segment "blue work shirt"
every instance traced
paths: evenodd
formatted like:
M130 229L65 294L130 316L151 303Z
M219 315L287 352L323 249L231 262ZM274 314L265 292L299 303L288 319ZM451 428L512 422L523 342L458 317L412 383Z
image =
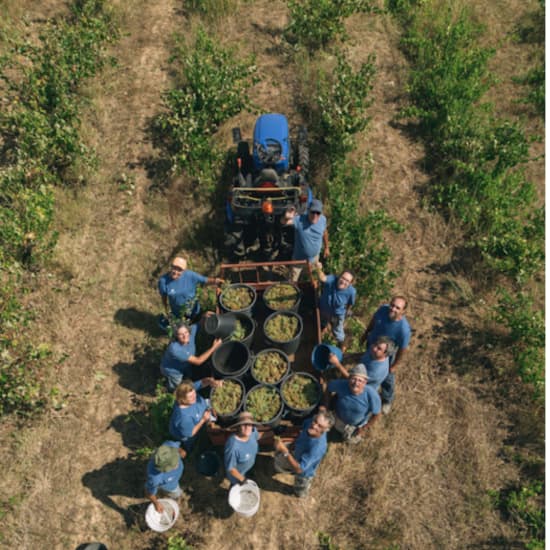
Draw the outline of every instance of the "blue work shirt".
M295 443L293 456L299 464L303 472L299 475L303 477L310 478L314 476L319 465L327 450L327 433L322 434L320 437L315 438L310 436L307 431L311 424L314 418L310 418L304 422L302 429Z
M370 385L365 385L363 392L358 395L353 395L349 387L349 383L347 379L337 379L329 382L328 387L328 392L337 394L336 409L336 414L345 424L360 427L367 423L369 413L376 415L381 412L381 399L377 392Z
M188 308L192 310L195 302L197 285L204 284L208 281L208 278L191 270L187 269L176 279L172 279L169 272L161 276L158 283L158 289L161 296L167 296L171 310L173 315L180 319L183 316L182 311Z
M312 263L320 253L323 240L323 235L327 226L327 221L324 215L320 216L318 221L314 224L310 222L308 213L294 216L293 220L295 232L293 256L293 260L307 260Z
M378 309L374 315L374 326L367 338L367 346L372 345L380 337L385 336L391 338L400 349L406 349L409 345L411 334L410 326L405 316L398 321L392 321L389 317L389 313L390 309L389 304L384 304Z
M193 430L200 421L204 413L209 407L208 401L197 393L196 402L189 406L181 407L177 402L174 404L169 424L169 431L172 437L182 442L184 449L189 452L192 448L194 442L198 434L192 435ZM199 390L202 387L201 380L193 383L195 390Z
M337 284L339 276L335 275L328 275L323 285L319 303L320 310L332 316L340 317L344 317L348 306L354 306L356 297L356 289L351 285L339 290Z
M183 462L180 456L178 467L167 472L162 472L156 469L153 455L150 459L147 466L147 479L145 487L148 494L152 495L156 495L159 489L168 492L175 491L179 485L179 479L181 478L184 468ZM180 443L176 441L164 441L162 445L178 448L180 447Z
M171 342L167 348L161 360L161 373L165 375L174 375L181 374L187 378L191 378L192 374L192 365L188 362L189 357L194 356L196 352L195 340L199 325L196 324L191 326L189 330L190 334L189 342L184 345L176 341Z
M232 435L226 442L224 450L224 463L226 472L226 476L230 481L232 485L239 483L239 481L229 473L231 469L236 468L238 472L244 475L254 466L255 461L259 448L258 444L259 434L255 426L249 438L246 442L237 439L236 435Z
M378 388L388 375L390 365L388 356L381 360L375 360L371 355L370 350L368 350L360 359L359 363L364 365L366 368L368 379L368 385L378 390Z

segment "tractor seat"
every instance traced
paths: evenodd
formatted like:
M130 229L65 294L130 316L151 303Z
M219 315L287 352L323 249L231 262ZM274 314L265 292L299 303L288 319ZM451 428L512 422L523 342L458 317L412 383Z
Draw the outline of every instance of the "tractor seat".
M275 169L269 168L263 168L260 172L256 178L254 183L255 187L260 187L267 183L271 183L278 187L279 181L279 177Z

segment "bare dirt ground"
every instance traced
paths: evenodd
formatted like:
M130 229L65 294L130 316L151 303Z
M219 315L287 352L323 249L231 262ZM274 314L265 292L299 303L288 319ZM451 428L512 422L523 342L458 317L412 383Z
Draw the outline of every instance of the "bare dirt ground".
M168 341L156 330L155 315L160 310L154 282L175 250L187 248L198 271L215 273L215 252L191 248L197 228L219 223L206 208L195 208L190 192L172 185L164 194L151 192L147 162L154 154L148 139L147 122L160 108L160 92L170 86L168 60L172 33L189 27L181 3L175 0L139 1L130 4L116 2L124 33L114 52L120 63L87 89L93 103L84 128L100 159L100 168L87 187L71 196L60 194L59 228L61 236L52 268L35 276L36 292L30 298L41 319L37 339L53 343L55 353L64 359L53 374L57 407L46 411L38 421L14 431L9 421L1 426L5 495L15 496L13 511L3 518L2 541L6 548L31 549L45 544L54 549L72 549L87 541L100 540L111 549L166 548L166 537L143 529L145 460L134 452L153 443L143 413L154 394L160 354ZM365 204L382 205L407 229L390 241L394 265L402 271L394 290L409 297L414 334L410 354L398 378L398 398L392 412L375 425L367 440L355 448L333 443L323 463L310 498L302 502L288 494L288 477L270 475L269 455L261 455L257 470L263 498L260 511L252 521L229 514L224 482L200 479L189 465L182 483L194 491L182 502L183 514L171 534L180 533L197 549L309 549L319 547L318 532L326 533L342 548L463 548L504 548L513 532L488 502L487 489L502 487L519 476L516 468L503 458L502 446L510 435L511 423L490 392L492 365L483 353L475 353L484 309L473 280L452 257L458 239L437 215L420 207L417 187L427 180L422 168L423 148L393 120L404 94L406 62L397 48L398 31L389 17L357 17L350 26L352 56L360 60L375 51L378 71L371 125L358 153L373 152L374 176L365 193ZM286 21L283 2L259 1L241 4L237 13L224 19L218 28L223 43L237 42L242 50L256 53L262 81L250 93L261 111L280 111L297 120L292 83L295 78L280 55L280 32ZM256 115L246 114L221 129L229 145L230 128L238 123L248 136ZM545 177L540 163L532 170L541 185ZM512 0L498 4L511 11L521 6ZM41 14L38 3L28 3L28 10Z

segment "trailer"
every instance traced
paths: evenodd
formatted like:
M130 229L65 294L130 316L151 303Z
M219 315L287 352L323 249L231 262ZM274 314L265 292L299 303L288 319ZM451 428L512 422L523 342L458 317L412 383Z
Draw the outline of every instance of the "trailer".
M295 353L289 355L290 365L290 373L299 372L312 374L318 381L319 373L313 368L311 358L314 347L321 343L321 328L317 288L318 284L307 261L274 261L270 262L247 262L221 265L220 277L229 282L249 285L255 289L258 298L252 316L257 326L250 348L255 355L268 346L262 328L266 318L270 313L262 302L263 292L274 283L288 281L287 275L293 266L302 266L302 281L297 284L302 293L299 311L302 320L303 328L299 346ZM262 446L270 446L274 440L271 436L276 435L287 442L292 442L298 435L305 417L298 416L289 411L285 411L276 426L260 425L258 429L271 432L262 438ZM213 445L223 445L232 432L215 421L207 426L208 437ZM218 298L221 292L221 287L217 287ZM218 304L217 313L222 313Z

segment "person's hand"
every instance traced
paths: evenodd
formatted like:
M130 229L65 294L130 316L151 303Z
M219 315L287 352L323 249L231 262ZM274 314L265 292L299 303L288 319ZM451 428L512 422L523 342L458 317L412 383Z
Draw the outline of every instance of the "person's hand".
M203 413L202 418L203 422L207 422L210 420L211 416L211 411L209 410L207 410Z
M183 459L187 456L187 452L182 448L180 447L178 450L181 458Z
M215 314L213 311L208 311L204 312L204 317L207 318Z
M329 363L335 366L337 366L339 363L338 357L333 353L330 353L328 359Z
M285 445L281 440L279 437L278 439L274 439L274 449L279 452L283 453L287 452L287 449Z
M244 485L248 480L246 477L242 477L244 478L240 481L239 482L240 485Z
M222 278L217 277L216 279L215 277L215 282L218 284L224 284L225 282L226 281Z
M216 338L213 343L212 346L212 348L213 350L217 349L222 343L224 341L220 338Z
M215 388L221 387L223 384L223 380L218 380L213 378L211 379L211 383L210 385Z
M327 259L330 255L330 251L328 247L325 247L323 253L323 258Z
M396 369L395 365L393 365L389 368L389 372L391 373L395 373Z
M159 500L156 500L154 503L155 510L160 514L161 514L164 512L164 508L162 504Z

